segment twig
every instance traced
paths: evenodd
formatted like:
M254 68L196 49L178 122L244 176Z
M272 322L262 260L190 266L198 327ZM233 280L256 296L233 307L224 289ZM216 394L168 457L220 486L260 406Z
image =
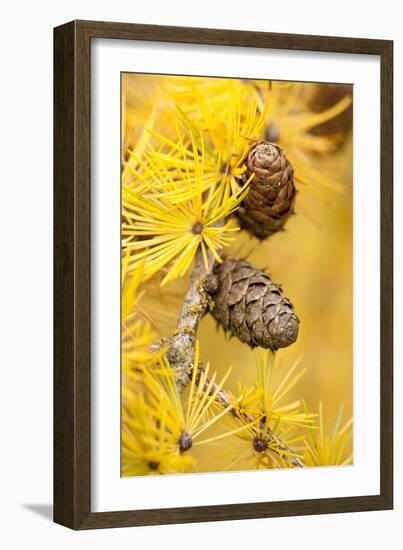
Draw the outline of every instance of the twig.
M217 392L216 399L224 408L228 408L235 418L240 419L241 416L248 424L257 420L250 414L245 412L241 413L237 412L232 405L232 401L230 396L226 390L222 388ZM277 444L280 450L286 453L290 453L290 448L268 428L267 433ZM218 385L208 379L206 379L204 388L208 388L210 385L210 394L216 393ZM291 457L291 464L296 467L305 467L304 463L297 457ZM282 458L287 461L289 460L288 454L283 454ZM198 369L199 373L204 370L201 364Z
M178 373L176 379L177 387L181 393L189 383L188 373L193 368L195 351L196 334L200 320L207 311L209 304L209 298L203 287L203 283L207 275L211 273L214 268L216 261L211 252L207 252L208 268L205 267L202 252L199 248L196 254L194 267L191 276L188 288L186 293L174 334L170 340L167 355L170 364L177 369Z
M176 369L178 374L175 379L179 392L183 392L189 383L191 378L194 366L196 335L200 321L209 307L210 299L203 287L206 278L214 269L216 262L212 253L208 251L208 268L206 268L200 248L196 254L194 267L192 273L174 334L169 340L167 355L169 363ZM220 389L216 397L217 401L226 407L230 407L232 414L239 419L238 414L232 406L230 397L226 390ZM269 436L278 444L280 450L289 453L290 449L270 430ZM293 456L291 463L298 467L304 467L303 461ZM255 420L252 416L246 413L241 414L248 423ZM218 388L214 382L209 391L213 392ZM284 453L283 458L289 460L288 456Z

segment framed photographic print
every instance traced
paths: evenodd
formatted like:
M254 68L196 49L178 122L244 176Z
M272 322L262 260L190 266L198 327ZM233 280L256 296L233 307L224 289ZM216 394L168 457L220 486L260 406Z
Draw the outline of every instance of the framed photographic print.
M73 529L81 529L389 509L393 507L392 364L392 189L393 167L392 102L393 44L389 41L81 21L73 21L54 30L54 520Z

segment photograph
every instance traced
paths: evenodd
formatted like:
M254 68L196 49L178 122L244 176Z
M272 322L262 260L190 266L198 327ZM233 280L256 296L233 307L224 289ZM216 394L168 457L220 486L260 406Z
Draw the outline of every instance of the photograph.
M354 464L353 420L353 84L263 80L121 72L121 358L121 388L121 477L290 468L348 467Z

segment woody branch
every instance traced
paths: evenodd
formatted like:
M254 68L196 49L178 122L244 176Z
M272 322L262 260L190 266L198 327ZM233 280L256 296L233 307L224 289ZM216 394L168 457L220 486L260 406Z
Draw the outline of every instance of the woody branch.
M167 354L171 366L177 370L176 383L180 393L185 390L191 379L194 366L196 335L199 323L211 304L211 299L205 289L204 284L209 274L213 272L216 262L212 254L208 253L208 269L205 266L200 248L196 255L195 262L177 324L177 328L170 339ZM231 405L230 397L226 389L220 389L217 394L216 398L219 403L230 410L236 419L241 420ZM273 432L269 431L268 435L277 443L280 451L284 451L283 459L288 461L289 447L282 442ZM303 461L293 456L290 461L294 467L304 467ZM243 413L244 420L251 423L255 420L251 415ZM217 385L213 383L210 388L210 393L214 393L217 389ZM199 377L203 367L199 365ZM210 384L207 379L205 388Z

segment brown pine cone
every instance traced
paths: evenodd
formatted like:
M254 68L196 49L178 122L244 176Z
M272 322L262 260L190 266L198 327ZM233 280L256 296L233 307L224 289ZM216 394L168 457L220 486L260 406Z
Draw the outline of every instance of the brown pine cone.
M226 329L253 348L258 346L275 350L279 348L286 347L295 342L298 336L299 322L291 303L283 294L281 288L273 283L268 275L253 266L245 260L227 259L217 266L214 272L205 282L205 289L210 295L214 303L212 314L217 321Z
M237 216L242 227L261 240L282 229L287 219L294 211L295 196L296 192L294 184L293 169L281 148L275 144L265 141L260 141L251 147L247 159L247 168L245 175L247 180L253 172L254 177L251 181L249 193L243 200L237 211Z

